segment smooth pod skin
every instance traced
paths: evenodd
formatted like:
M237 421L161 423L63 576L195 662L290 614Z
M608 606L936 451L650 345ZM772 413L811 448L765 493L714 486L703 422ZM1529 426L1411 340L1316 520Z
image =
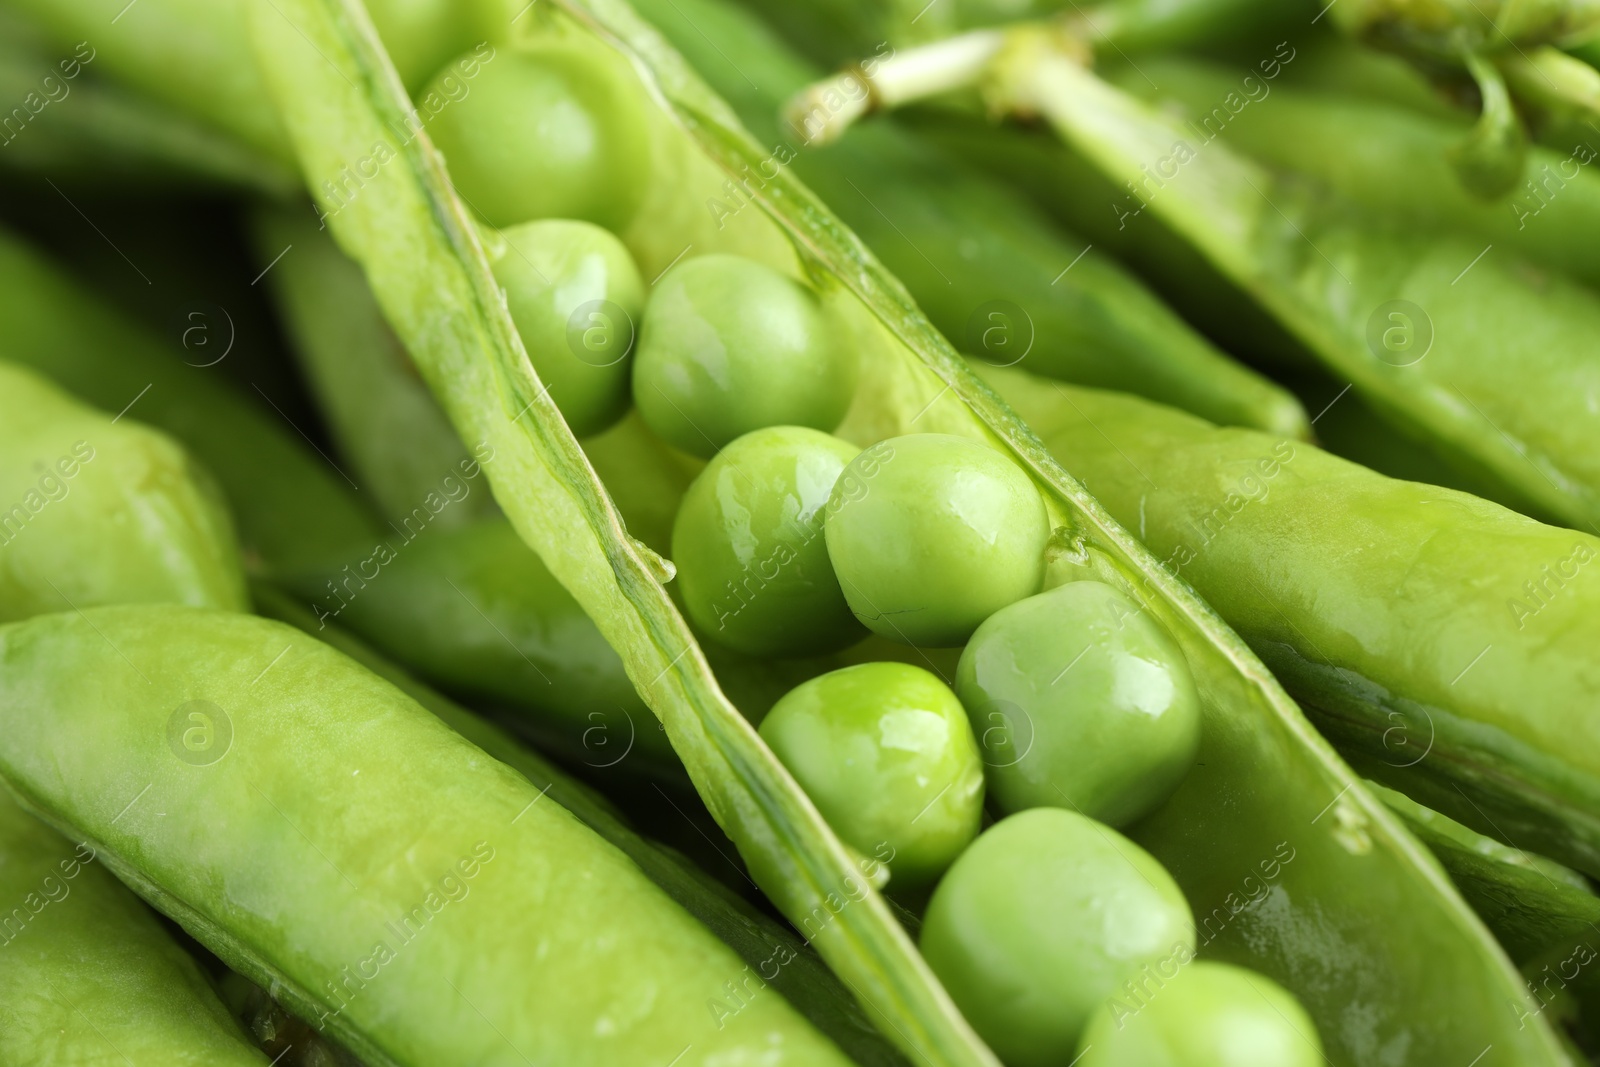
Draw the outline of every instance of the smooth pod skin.
M1196 929L1181 891L1158 861L1120 834L1081 815L1058 808L1039 808L1005 818L985 832L959 857L936 889L925 914L921 935L922 953L972 1025L1009 1067L1052 1067L1071 1062L1081 1033L1095 1009L1127 982L1174 974L1194 956Z
M364 1060L409 1066L450 1062L486 1064L748 1063L844 1065L844 1058L777 996L757 996L720 1021L706 1006L744 971L745 963L664 895L632 862L515 772L465 741L398 689L290 626L241 615L159 605L41 617L0 630L0 706L7 738L0 774L54 823L89 841L112 869L242 974L275 989L291 1010L338 1037Z
M634 399L649 426L669 444L706 458L744 433L769 426L794 425L830 432L840 424L851 402L856 379L855 355L831 326L815 296L801 284L767 266L739 256L716 254L687 259L672 269L654 286L647 303L633 375Z
M1477 830L1596 875L1600 866L1600 677L1600 538L1547 525L1461 492L1388 478L1304 444L1242 430L1221 429L1159 405L1090 390L1067 390L1069 402L1050 399L1027 375L986 371L988 378L1118 519L1139 532L1157 559L1192 585L1252 647L1316 723L1361 770Z
M500 233L505 243L492 262L496 279L504 289L514 323L535 369L575 435L583 437L605 430L621 418L630 405L631 356L645 298L643 282L625 246L609 232L588 222L548 219L515 226Z
M1171 982L1148 987L1137 997L1113 997L1097 1011L1083 1036L1077 1064L1081 1067L1323 1067L1326 1062L1315 1026L1294 996L1269 979L1241 967L1220 963L1196 961L1185 966Z
M459 62L477 58L476 73L454 90L442 80L456 76L448 67L418 99L437 96L448 103L425 123L428 132L448 163L451 180L466 203L492 226L502 229L537 219L558 218L583 219L617 232L628 224L640 204L650 174L645 106L619 55L591 38L574 35L522 45L479 46L486 54L471 53Z
M974 440L943 434L918 434L889 439L865 449L846 469L834 489L824 530L829 554L853 614L876 633L911 645L958 646L993 612L1038 591L1050 527L1042 496L1024 472L1000 453Z
M184 1067L262 1067L268 1060L249 1042L191 956L178 946L144 905L106 870L89 843L71 843L19 807L7 791L0 787L0 911L0 1061L9 1064L164 1064Z
M1066 807L1113 826L1127 826L1165 801L1188 773L1198 754L1201 726L1200 701L1182 651L1163 627L1132 599L1106 583L1078 580L1002 608L980 626L961 655L955 687L984 741L986 770L997 807L1007 813L1039 806Z
M956 695L931 672L904 663L882 662L846 667L807 681L780 699L762 723L760 733L842 839L869 860L889 864L891 892L917 891L929 886L979 833L985 784L975 740Z
M130 419L115 420L83 405L32 372L0 362L0 621L114 602L163 601L245 610L247 602L231 522L206 476L171 439Z
M823 530L825 509L840 472L860 450L847 442L816 430L785 426L757 430L738 438L717 454L690 485L674 522L671 556L678 569L677 580L688 616L710 639L738 651L757 656L794 656L836 651L866 636L850 611L829 560Z

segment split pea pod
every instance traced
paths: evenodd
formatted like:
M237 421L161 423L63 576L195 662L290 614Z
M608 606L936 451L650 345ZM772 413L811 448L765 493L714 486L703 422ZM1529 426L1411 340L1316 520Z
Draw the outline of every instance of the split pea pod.
M1041 391L1030 378L993 379L1055 452L1071 458L1088 485L1176 573L1195 586L1252 646L1319 725L1363 771L1473 828L1593 873L1600 872L1600 716L1595 707L1600 538L1540 523L1458 491L1389 479L1300 443L1212 425L1160 406L1093 391Z
M1518 1031L1503 1006L1525 996L1506 962L1437 869L1317 740L1246 650L1100 511L988 390L972 378L877 263L790 174L780 172L731 223L769 229L762 266L807 283L826 312L849 329L863 382L839 435L862 446L905 433L957 434L991 443L1045 490L1050 526L1075 525L1094 541L1081 558L1091 574L1130 592L1174 634L1194 672L1205 713L1200 764L1174 798L1139 826L1139 839L1166 863L1202 915L1222 915L1206 951L1268 969L1306 999L1338 1062L1359 1062L1362 1049L1399 1040L1425 1058L1472 1057L1492 1042L1506 1062L1561 1062L1554 1039L1537 1024ZM382 142L408 165L387 167L352 200L323 199L336 240L363 268L377 300L464 440L490 439L498 458L487 470L502 510L614 644L706 801L749 863L752 876L868 1004L893 1023L884 1030L910 1054L932 1062L991 1063L869 885L843 903L856 871L851 857L719 690L706 660L662 584L671 571L626 536L606 493L533 372L476 238L476 223L433 156L387 132L408 106L360 14L307 3L251 8L259 55L312 182ZM598 24L652 91L645 121L662 140L736 175L766 156L661 40L624 10L565 4L518 17L508 6L497 46L543 54L564 36ZM1222 903L1290 841L1295 861L1274 868L1289 901L1307 901L1351 948L1332 964L1293 935L1295 925ZM1447 989L1398 938L1372 937L1373 893L1380 886L1404 899L1407 924L1426 923L1457 958ZM662 249L710 238L679 212L640 213L624 236L643 265L644 227ZM703 186L660 183L649 196L699 196ZM1472 1020L1479 1033L1423 1023L1450 1013ZM1414 1007L1374 1017L1370 1008L1403 1001ZM332 128L318 120L332 108L342 120Z

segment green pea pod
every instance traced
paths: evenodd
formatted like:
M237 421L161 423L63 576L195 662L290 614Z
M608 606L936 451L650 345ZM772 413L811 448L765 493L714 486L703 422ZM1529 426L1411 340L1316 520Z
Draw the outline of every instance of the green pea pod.
M1071 457L1091 488L1246 638L1324 730L1371 774L1480 831L1595 873L1600 870L1600 734L1596 732L1594 665L1596 579L1588 570L1600 556L1600 538L1543 524L1456 491L1389 479L1304 445L1246 431L1219 430L1187 415L1122 396L1065 390L1052 396L1015 377L1000 386L1058 454Z
M0 166L23 174L38 175L80 186L149 186L179 182L241 187L283 197L294 189L296 177L283 164L249 150L189 116L95 76L92 62L86 67L75 49L64 50L40 41L30 25L11 11L0 10L0 99L23 103L23 111L8 111L9 124L0 129Z
M843 1055L778 997L751 997L728 1019L706 1007L746 974L746 964L650 882L630 860L510 768L489 758L396 688L292 627L243 615L162 605L36 617L0 630L0 681L8 739L0 773L25 802L93 848L101 861L228 963L375 1067L465 1061L486 1064L722 1063L846 1064Z
M184 1067L260 1067L268 1062L246 1039L193 959L172 940L145 907L106 870L88 842L73 845L17 806L7 790L0 791L0 929L0 1061L17 1064L169 1064Z
M630 858L665 893L731 946L759 976L744 975L707 1007L713 1016L732 1015L745 998L755 996L769 982L863 1067L905 1063L867 1020L844 988L809 947L798 941L792 930L750 907L700 870L637 834L602 796L568 775L500 728L417 681L336 626L325 627L290 598L270 587L258 585L252 591L262 611L312 634L396 686L479 748L512 768Z
M864 386L842 433L869 441L911 429L962 433L990 441L1026 468L1044 489L1067 556L1140 599L1176 637L1195 673L1207 715L1200 765L1173 800L1140 825L1137 835L1173 872L1208 926L1207 954L1250 962L1294 988L1316 1017L1336 1063L1355 1063L1395 1041L1419 1062L1561 1063L1564 1056L1542 1023L1517 1028L1515 1007L1527 1000L1514 972L1436 866L1334 758L1246 648L1088 497L990 391L970 375L892 279L803 187L782 171L749 197L760 218L796 251L827 308L854 329ZM382 144L394 159L329 221L342 248L363 267L375 296L464 441L488 440L496 454L486 470L503 511L617 650L713 814L738 846L756 882L807 936L902 1051L920 1063L994 1064L937 984L887 907L743 717L728 703L662 584L668 568L625 535L619 514L529 368L466 213L423 135L398 145L391 132L409 105L359 8L332 0L275 0L250 7L258 55L311 182ZM766 156L668 46L622 5L565 3L530 10L506 33L595 32L624 53L662 111L663 131L734 177ZM1271 907L1245 902L1264 875L1274 884ZM1374 916L1395 916L1393 928L1375 927Z
M1600 134L1559 150L1535 147L1521 181L1510 197L1488 204L1461 188L1443 156L1463 133L1464 123L1341 92L1314 92L1270 85L1266 94L1220 124L1220 142L1274 169L1312 175L1378 218L1417 229L1475 233L1494 248L1491 255L1508 253L1550 266L1592 286L1600 282L1600 268L1582 235L1600 233L1600 178L1590 165L1600 159ZM1239 90L1245 71L1185 58L1159 57L1140 59L1140 68L1161 87L1160 96L1166 107L1180 106L1189 122L1202 123L1228 94ZM1151 98L1149 86L1130 71L1117 71L1110 79L1127 92ZM1405 181L1394 181L1396 172L1408 175Z
M1403 794L1370 781L1366 785L1404 820L1406 824L1439 858L1463 892L1511 954L1520 962L1554 946L1570 947L1575 940L1600 934L1600 898L1584 875L1551 860L1504 845L1414 801Z
M289 248L267 277L293 340L298 361L324 414L341 456L346 458L394 527L417 522L419 507L428 524L451 529L496 512L487 492L453 498L470 456L412 368L408 357L383 318L358 268L343 255L310 213L295 206L259 211L254 226L264 263ZM445 491L451 505L433 512L424 501Z
M122 423L76 401L30 371L0 361L0 620L109 603L164 601L243 610L247 602L231 523L207 476L168 438L130 420Z
M376 524L331 465L299 444L278 415L266 413L222 383L205 364L217 358L207 353L168 349L117 313L83 293L71 279L12 235L0 230L0 318L7 326L0 340L0 358L27 365L86 401L114 414L125 412L174 436L219 479L250 562L272 569L316 564L371 538Z
M1589 446L1594 418L1585 398L1600 385L1600 367L1580 356L1600 324L1600 296L1558 275L1532 274L1519 261L1495 259L1475 237L1416 234L1375 224L1352 205L1304 178L1273 172L1215 142L1199 143L1190 129L1101 81L1037 36L1018 38L997 69L997 99L1041 112L1060 135L1108 176L1130 183L1120 206L1125 226L1139 226L1145 213L1160 219L1313 351L1333 373L1350 381L1383 416L1409 424L1465 463L1492 476L1534 512L1587 528L1600 518L1600 456Z

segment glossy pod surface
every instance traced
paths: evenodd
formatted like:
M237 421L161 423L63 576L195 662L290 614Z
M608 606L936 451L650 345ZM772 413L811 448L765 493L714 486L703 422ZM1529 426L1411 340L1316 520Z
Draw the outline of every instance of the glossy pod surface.
M210 480L170 438L131 421L116 421L71 398L30 371L0 362L0 505L0 622L40 613L126 601L167 601L242 610L246 602L231 522L212 490Z
M86 843L73 844L20 808L5 789L0 790L0 922L0 1060L8 1064L169 1064L178 1067L260 1067L268 1061L247 1039L193 959L169 937L146 907L98 862L95 849Z
M721 1028L705 1004L746 966L656 889L625 857L516 774L459 737L399 691L325 646L281 624L192 608L102 608L86 615L41 617L0 631L0 701L13 744L0 759L0 774L31 803L88 840L120 875L238 970L279 990L294 1011L331 1030L371 1063L430 1064L466 1057L483 1064L650 1062L844 1064L844 1058L777 997L755 998ZM208 715L213 728L203 744L174 742L173 722L184 712Z
M803 427L773 427L745 434L720 451L696 478L684 496L674 524L671 555L678 569L677 578L688 615L710 640L748 654L785 657L837 650L866 635L852 615L829 559L824 536L824 520L829 498L842 470L861 450L843 440Z
M1110 510L1139 529L1155 554L1200 591L1252 645L1319 724L1369 773L1473 827L1592 872L1600 871L1600 739L1597 583L1600 539L1549 526L1453 490L1389 479L1305 445L1243 430L1221 429L1161 406L1090 391L1072 391L1070 403L1040 400L1026 379L996 379L1053 451L1067 457ZM1473 792L1469 804L1453 783Z
M957 671L956 688L985 744L985 760L996 806L1006 813L1038 806L1065 807L1114 826L1125 826L1167 799L1193 766L1200 743L1200 701L1181 650L1166 632L1130 598L1105 583L1078 580L1003 608L982 624L964 650Z

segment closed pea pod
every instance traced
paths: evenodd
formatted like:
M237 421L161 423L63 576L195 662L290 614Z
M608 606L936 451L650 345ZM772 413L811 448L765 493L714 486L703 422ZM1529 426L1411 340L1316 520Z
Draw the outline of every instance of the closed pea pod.
M397 690L326 647L281 624L194 608L99 608L90 615L40 617L0 631L0 685L14 743L0 761L0 774L29 803L89 841L109 866L242 973L278 990L295 1012L336 1034L368 1063L425 1064L463 1054L485 1063L719 1062L719 1058L774 1054L783 1063L843 1064L843 1057L777 998L755 998L721 1028L704 1006L745 964L667 899L622 855L508 768L486 757ZM168 724L175 711L204 700L232 730L199 753L169 745ZM126 687L127 702L105 703L112 682ZM209 671L194 670L194 650L204 650Z
M0 620L18 619L42 612L126 601L164 601L243 608L245 597L230 519L211 490L209 480L171 439L135 423L117 421L75 401L29 371L0 362L0 518Z
M96 850L86 842L71 843L19 807L7 791L0 790L0 991L0 1056L6 1063L67 1064L109 1063L170 1064L182 1067L266 1065L267 1059L248 1042L193 959L162 930L155 917L98 862Z

